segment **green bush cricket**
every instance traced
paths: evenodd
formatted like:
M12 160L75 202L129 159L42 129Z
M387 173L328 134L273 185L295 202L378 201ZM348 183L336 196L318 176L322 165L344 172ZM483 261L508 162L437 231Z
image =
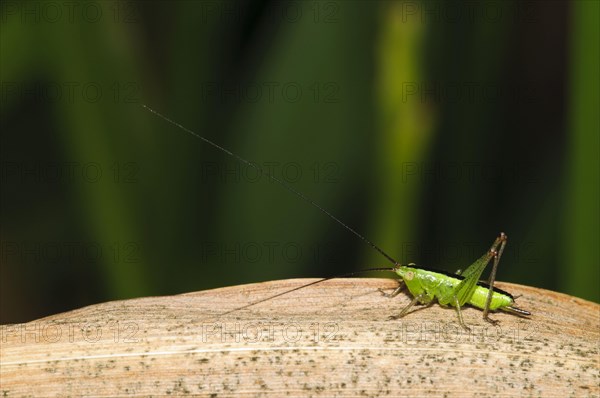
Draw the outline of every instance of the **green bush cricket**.
M430 305L436 301L443 306L451 306L455 307L460 325L465 329L469 329L465 324L462 317L461 308L466 304L483 310L483 319L494 324L498 322L489 318L489 311L503 311L521 316L527 316L531 314L527 311L513 307L514 297L508 293L493 287L498 264L507 241L507 236L502 232L495 241L489 251L463 271L459 271L454 275L415 266L414 264L396 266L391 269L400 276L402 282L400 286L390 294L385 295L389 297L395 297L405 285L414 297L395 319L404 316L414 304L419 303ZM488 285L479 281L480 276L487 265L493 258L493 265Z
M483 310L483 319L493 324L499 322L489 317L489 312L501 311L524 317L531 315L531 313L513 306L515 299L511 294L494 287L496 273L499 262L507 242L507 237L503 232L498 236L488 251L463 271L459 270L454 274L417 266L413 263L406 265L400 264L380 248L312 200L283 181L262 169L260 166L245 159L176 122L147 106L141 105L145 109L176 127L207 143L233 157L247 166L254 168L260 173L315 207L366 243L395 265L393 267L364 269L356 272L321 279L223 313L221 316L244 309L289 293L335 278L352 276L361 273L373 271L393 272L398 276L400 285L391 294L387 294L380 290L385 297L395 297L406 287L414 298L397 316L393 316L388 319L397 319L405 316L414 305L418 303L430 306L436 302L443 306L450 306L455 308L459 323L464 329L469 330L463 320L462 311L463 305L469 305ZM488 283L479 281L483 271L493 259L493 264Z

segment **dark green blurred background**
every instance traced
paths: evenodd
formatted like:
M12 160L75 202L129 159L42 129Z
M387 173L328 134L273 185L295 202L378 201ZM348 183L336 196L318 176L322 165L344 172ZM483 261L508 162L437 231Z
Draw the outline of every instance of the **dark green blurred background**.
M555 290L599 302L599 91L599 3L595 1L549 2L287 1L249 2L191 1L169 2L3 2L1 12L1 269L1 323L24 321L102 301L150 295L164 295L281 278L327 276L390 263L323 214L231 158L142 109L143 102L202 135L261 165L335 214L398 260L452 271L464 267L485 251L501 230L510 236L497 279Z

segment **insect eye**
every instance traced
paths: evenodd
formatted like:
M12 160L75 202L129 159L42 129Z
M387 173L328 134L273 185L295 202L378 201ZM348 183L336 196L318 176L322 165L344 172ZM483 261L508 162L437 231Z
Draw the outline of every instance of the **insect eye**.
M405 279L410 280L412 280L414 277L414 272L412 271L410 271L406 273L405 278Z

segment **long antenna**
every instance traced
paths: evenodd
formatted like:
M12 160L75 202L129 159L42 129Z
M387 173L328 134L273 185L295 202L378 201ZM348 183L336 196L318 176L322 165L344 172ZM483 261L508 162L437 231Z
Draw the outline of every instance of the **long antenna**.
M277 294L248 304L241 307L238 307L220 314L219 313L219 317L235 312L246 309L253 306L267 301L287 294L322 282L337 278L341 278L348 277L368 272L381 271L391 272L395 272L395 268L389 267L384 268L373 268L365 269L353 272L320 279L297 287Z
M366 243L395 265L399 264L393 258L376 245L325 209L308 197L288 184L262 169L260 166L245 159L225 148L206 138L176 122L144 104L141 104L141 106L155 115L195 137L205 142L218 149L235 158L242 163L255 169L262 175L264 175L308 203L315 207Z

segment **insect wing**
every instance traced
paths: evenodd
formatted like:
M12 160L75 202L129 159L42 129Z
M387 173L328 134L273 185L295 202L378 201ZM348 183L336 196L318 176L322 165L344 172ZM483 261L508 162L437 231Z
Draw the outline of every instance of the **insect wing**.
M464 278L456 287L453 293L457 298L460 306L464 305L470 298L485 268L489 262L492 256L488 253L477 260L472 264L461 274Z

